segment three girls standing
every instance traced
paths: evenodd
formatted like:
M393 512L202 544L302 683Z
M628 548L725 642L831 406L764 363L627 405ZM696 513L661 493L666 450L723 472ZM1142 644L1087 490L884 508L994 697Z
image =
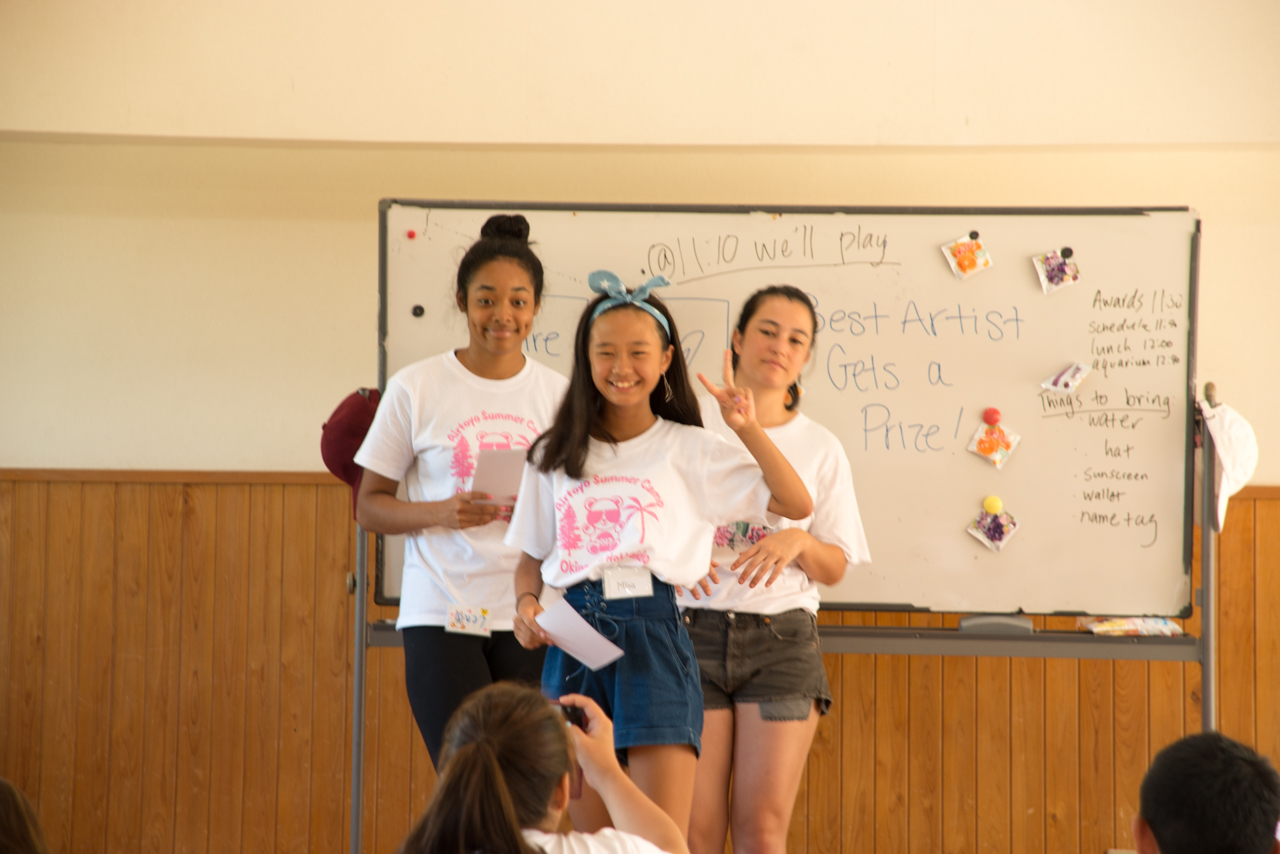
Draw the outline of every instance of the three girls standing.
M700 377L714 400L698 410L671 313L649 290L668 284L659 278L632 293L604 270L591 275L594 299L579 320L570 384L520 352L541 299L542 273L522 217L492 217L460 265L456 295L468 322L469 346L410 366L392 378L357 462L366 468L358 509L362 526L381 533L408 533L399 626L405 634L407 692L433 760L439 762L444 724L466 695L495 679L537 680L547 695L586 694L614 719L616 746L634 782L690 836L691 850L721 850L730 821L740 849L769 850L782 841L817 715L831 703L815 635L816 582L832 583L866 553L846 458L832 434L795 412L795 381L812 348L816 319L804 293L785 288L758 293L745 305L721 388ZM533 618L560 595L627 654L595 673L553 647L542 661L546 637ZM479 448L533 447L515 506L478 504L469 482ZM706 576L713 540L741 584L726 580L708 599L676 607L675 586L690 587ZM491 638L445 632L451 608L488 609ZM593 830L610 823L604 802L589 789L569 806L577 829ZM759 667L744 677L741 666L746 647ZM410 501L394 497L404 479ZM616 595L640 585L642 596Z

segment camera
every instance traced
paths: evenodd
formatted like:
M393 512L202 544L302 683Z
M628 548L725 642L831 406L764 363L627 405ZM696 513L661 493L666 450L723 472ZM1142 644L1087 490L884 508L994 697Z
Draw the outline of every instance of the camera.
M561 705L557 704L564 719L569 723L583 729L585 728L585 714L582 708L574 706Z

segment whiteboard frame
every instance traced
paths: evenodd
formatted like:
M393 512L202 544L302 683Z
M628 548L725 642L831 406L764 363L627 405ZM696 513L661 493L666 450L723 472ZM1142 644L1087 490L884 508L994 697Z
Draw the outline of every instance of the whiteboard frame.
M379 303L378 326L378 388L384 393L387 379L388 295L388 211L394 206L501 211L520 210L665 213L900 215L977 215L1034 217L1041 216L1143 216L1153 213L1191 213L1189 206L1007 207L716 205L531 202L517 201L433 200L386 198L379 201ZM1196 389L1201 221L1196 217L1189 260L1184 457L1183 572L1191 578L1194 517L1194 461L1196 426ZM823 601L820 605L821 610L892 611L935 613L931 609L903 603ZM376 536L374 600L380 606L399 606L399 598L387 595L385 589L385 544L383 535ZM1188 618L1193 610L1194 595L1177 617ZM1082 611L1052 611L1052 615L1070 616L1085 615Z

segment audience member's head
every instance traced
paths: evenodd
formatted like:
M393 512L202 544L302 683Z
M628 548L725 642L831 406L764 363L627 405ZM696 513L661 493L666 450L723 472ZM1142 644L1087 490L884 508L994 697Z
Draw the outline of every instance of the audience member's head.
M36 815L29 801L21 791L7 780L0 778L0 851L15 854L48 854L48 850Z
M530 854L534 851L521 834L522 827L552 830L569 798L570 744L564 720L538 691L509 682L497 682L469 696L453 714L444 735L440 775L427 810L401 847L404 854L436 854L440 852L487 852L491 854Z
M1140 813L1133 822L1135 845L1142 854L1280 854L1276 831L1280 815L1280 777L1269 761L1248 747L1215 732L1189 736L1164 748L1154 759L1140 787Z

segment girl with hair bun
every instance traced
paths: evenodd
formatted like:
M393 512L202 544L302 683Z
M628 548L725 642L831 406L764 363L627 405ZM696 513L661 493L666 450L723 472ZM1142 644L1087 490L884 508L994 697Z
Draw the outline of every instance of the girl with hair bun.
M471 491L478 451L487 448L528 448L550 424L567 383L558 373L524 355L522 349L540 305L544 269L528 243L529 224L522 215L492 215L459 264L454 303L467 320L468 345L407 366L388 380L373 422L355 460L365 470L358 491L357 520L366 530L383 534L407 534L398 628L403 634L407 690L413 714L434 763L439 763L443 727L465 696L499 679L538 681L542 667L542 650L525 650L513 635L513 574L519 551L502 543L515 496L491 496ZM487 612L481 634L456 632L470 624L460 615ZM409 500L396 498L402 481ZM477 503L492 498L501 504Z
M800 373L813 352L817 316L807 295L793 286L775 285L756 292L745 302L733 336L733 383L752 392L760 425L798 472L813 499L814 513L798 521L779 520L766 527L743 520L716 529L714 558L728 577L702 595L682 599L683 616L697 654L704 704L703 751L698 763L689 843L694 854L721 854L729 827L736 850L782 853L803 769L820 715L832 704L817 635L818 583L832 584L842 579L848 566L870 560L855 498L849 461L835 435L800 412ZM711 399L702 401L704 424L731 442L738 441Z
M506 541L524 552L517 567L515 632L526 647L538 647L549 640L535 619L544 608L540 596L561 599L625 652L622 658L594 672L556 647L547 652L542 691L550 697L576 693L592 697L613 719L617 746L640 789L670 815L682 832L687 831L702 724L702 701L694 652L676 606L674 585L691 585L707 574L714 527L743 517L763 524L771 513L803 519L812 507L802 482L756 421L751 392L733 385L728 352L723 389L698 376L720 403L719 414L743 443L737 447L703 428L673 317L651 289L670 284L659 276L630 292L612 272L596 270L588 281L598 295L584 310L576 332L571 385L552 426L532 449ZM575 828L601 828L609 819L590 790L570 807Z
M401 846L400 854L661 854L688 854L686 843L675 823L638 789L619 764L614 749L612 723L595 702L580 695L559 697L560 706L581 709L584 726L571 725L538 691L504 682L478 691L465 700L449 722L444 741L440 774L427 809ZM588 785L601 796L615 827L593 833L557 832L577 781L574 757Z

